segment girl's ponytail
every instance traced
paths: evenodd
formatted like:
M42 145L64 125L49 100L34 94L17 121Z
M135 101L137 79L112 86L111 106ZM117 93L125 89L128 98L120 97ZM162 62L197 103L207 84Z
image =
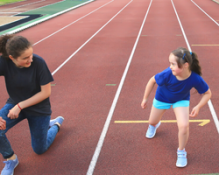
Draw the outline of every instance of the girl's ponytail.
M4 35L0 36L0 52L3 57L8 58L9 55L8 54L6 49L6 45L9 39L13 37L15 35L10 34L12 35Z
M191 51L192 60L192 64L190 65L190 69L194 72L200 75L201 76L202 75L201 70L201 66L200 68L198 57L196 53L192 52Z
M185 48L181 47L177 48L176 50L172 51L172 54L176 56L177 59L176 60L179 68L180 68L187 62L189 64L190 70L196 73L201 76L202 75L201 71L201 67L200 67L198 58L197 54L193 52L188 52L190 51Z

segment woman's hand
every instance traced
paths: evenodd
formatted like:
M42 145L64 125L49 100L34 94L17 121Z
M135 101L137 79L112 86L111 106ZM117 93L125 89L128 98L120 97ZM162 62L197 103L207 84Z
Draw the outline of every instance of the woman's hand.
M1 118L3 117L0 117L0 130L5 130L6 128L6 121Z
M18 106L19 105L15 105L10 111L9 109L9 112L7 116L7 117L11 119L15 119L18 118L19 115L21 110Z
M141 105L142 109L145 109L147 106L147 99L143 99Z

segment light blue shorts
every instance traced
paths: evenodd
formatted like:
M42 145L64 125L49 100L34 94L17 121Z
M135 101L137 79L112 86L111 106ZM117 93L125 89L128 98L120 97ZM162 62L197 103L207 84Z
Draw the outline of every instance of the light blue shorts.
M190 101L188 100L182 100L175 103L171 103L161 102L157 100L154 98L153 102L153 106L158 109L170 109L172 105L173 108L180 107L188 107L190 103Z

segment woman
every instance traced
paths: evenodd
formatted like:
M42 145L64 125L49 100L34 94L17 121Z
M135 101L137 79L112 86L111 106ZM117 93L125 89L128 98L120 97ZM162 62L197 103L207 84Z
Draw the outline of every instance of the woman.
M9 97L4 107L0 111L0 115L6 122L6 129L0 131L0 152L7 161L4 160L5 166L1 173L3 175L13 174L15 168L19 162L5 134L12 127L24 119L28 120L31 135L32 149L38 154L44 153L50 146L54 140L56 135L59 130L64 118L60 116L53 120L50 120L51 110L49 97L51 93L51 87L50 82L52 82L53 78L44 60L37 55L33 54L33 49L31 43L25 38L21 36L9 35L0 36L0 53L2 54L0 57L0 76L4 76L7 90Z

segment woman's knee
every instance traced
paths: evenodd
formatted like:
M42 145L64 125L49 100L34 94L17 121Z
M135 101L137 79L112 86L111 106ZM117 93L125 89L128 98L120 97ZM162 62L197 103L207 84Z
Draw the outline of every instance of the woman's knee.
M42 144L35 144L37 143L33 144L32 142L32 148L35 153L39 155L40 155L47 151L47 149L46 145L41 143Z
M39 148L33 147L33 151L37 154L40 155L44 153L45 151L46 153L46 149L42 148Z

